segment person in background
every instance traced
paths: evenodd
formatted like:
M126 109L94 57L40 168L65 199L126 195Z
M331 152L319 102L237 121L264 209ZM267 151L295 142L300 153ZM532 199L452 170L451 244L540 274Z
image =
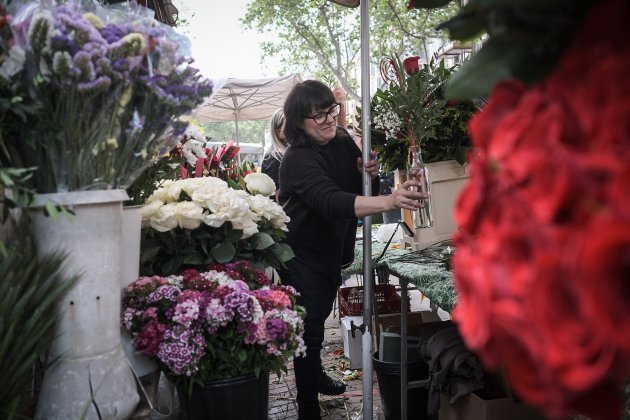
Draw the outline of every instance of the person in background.
M327 395L338 395L345 392L345 384L326 375L321 365L320 353L324 338L324 324L332 309L341 281L340 273L343 266L351 263L354 257L354 245L358 218L377 213L400 208L415 210L421 206L418 200L426 195L408 190L410 186L419 187L418 181L407 181L389 196L362 196L362 172L367 171L373 180L373 195L378 193L378 162L374 159L364 163L361 157L361 151L346 130L336 125L340 109L330 88L316 80L307 80L294 86L284 104L285 123L284 132L289 146L283 157L279 170L280 188L278 199L289 218L287 241L294 251L295 257L287 262L287 269L280 273L282 283L293 287L299 292L298 303L306 308L304 340L306 347L306 356L293 359L297 390L298 414L300 420L320 419L318 392Z
M284 124L284 112L282 108L279 108L272 116L270 124L270 135L271 139L269 147L264 156L262 164L261 171L271 177L276 186L276 190L279 191L279 177L278 172L282 158L287 148L287 143L283 132Z

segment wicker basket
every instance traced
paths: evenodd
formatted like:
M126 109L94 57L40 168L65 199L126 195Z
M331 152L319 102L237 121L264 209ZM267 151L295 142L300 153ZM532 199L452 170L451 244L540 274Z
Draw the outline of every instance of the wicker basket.
M363 314L363 286L340 288L338 293L339 313L340 318L347 316L359 316ZM379 314L394 313L400 313L401 307L401 299L396 290L394 285L390 284L377 284L374 289L376 309Z

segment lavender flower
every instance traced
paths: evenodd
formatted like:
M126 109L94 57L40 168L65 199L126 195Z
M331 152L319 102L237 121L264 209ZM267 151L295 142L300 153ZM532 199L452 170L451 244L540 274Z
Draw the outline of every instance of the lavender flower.
M99 93L107 90L111 85L111 79L106 76L101 76L94 80L86 82L79 83L77 86L79 92L86 94L95 95ZM114 145L118 148L118 141L114 138L108 138L105 143L109 145Z

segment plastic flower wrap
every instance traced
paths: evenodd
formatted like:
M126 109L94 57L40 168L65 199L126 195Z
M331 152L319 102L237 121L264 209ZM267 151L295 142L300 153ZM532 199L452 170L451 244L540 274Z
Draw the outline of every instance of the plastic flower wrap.
M230 187L226 181L213 177L198 177L165 182L147 200L142 210L143 235L141 264L142 273L166 275L178 273L187 268L204 268L212 262L224 263L240 259L250 260L261 266L279 268L294 255L290 247L284 241L289 219L279 205L266 196Z
M621 28L630 12L630 3L624 0L596 2L555 69L542 81L528 88L519 81L504 82L496 87L486 108L471 122L471 132L476 151L470 162L471 179L459 199L455 216L462 228L455 236L457 251L453 261L459 298L455 314L465 341L489 365L505 364L513 388L526 400L542 408L550 418L566 418L569 410L604 419L620 419L623 387L630 377L630 201L628 191L630 176L630 86L626 76L630 71L630 49Z
M286 363L291 357L303 355L305 349L302 337L304 309L295 303L296 293L294 289L284 286L259 286L270 283L264 274L246 263L226 266L216 265L208 271L187 270L178 276L160 277L141 277L124 288L122 326L131 332L135 349L144 355L156 360L165 374L174 381L186 385L203 384L209 381L230 378L246 374L274 371L278 374L286 370ZM258 277L257 289L250 287L246 281Z
M149 163L170 150L187 125L178 119L201 103L212 93L212 83L202 78L196 69L190 66L191 60L180 53L171 28L137 12L122 16L95 5L90 12L76 4L53 5L48 2L34 2L15 5L17 12L10 23L14 50L0 65L0 74L11 75L13 83L6 91L35 107L36 112L16 118L6 109L3 118L12 118L12 123L2 129L3 152L0 157L3 164L19 167L37 166L32 185L40 193L100 188L124 188L147 167ZM24 65L16 72L21 55L20 49L24 51Z

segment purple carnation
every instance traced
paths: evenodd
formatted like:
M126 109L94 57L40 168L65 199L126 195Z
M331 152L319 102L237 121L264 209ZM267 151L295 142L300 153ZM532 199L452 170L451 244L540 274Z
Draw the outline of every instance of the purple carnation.
M205 353L205 343L202 333L197 333L187 330L181 332L173 330L167 330L157 353L158 358L176 375L185 375L190 376L199 369L198 363Z
M181 292L177 287L170 285L161 286L153 292L147 297L147 302L154 303L152 302L157 302L163 299L173 302L177 302L179 296Z
M280 341L285 340L289 337L290 333L290 329L288 324L279 318L271 318L266 320L266 328L270 339L274 341Z

